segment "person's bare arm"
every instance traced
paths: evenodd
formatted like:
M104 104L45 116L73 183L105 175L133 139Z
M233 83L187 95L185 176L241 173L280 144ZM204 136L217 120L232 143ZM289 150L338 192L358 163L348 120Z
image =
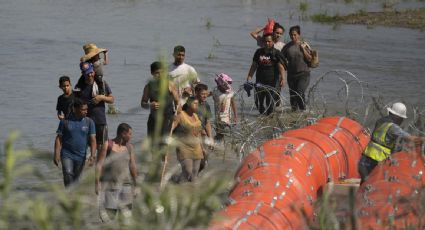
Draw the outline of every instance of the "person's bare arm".
M307 62L311 62L312 60L311 50L309 49L305 43L301 43L300 45L302 53L303 51L304 58L305 58Z
M111 94L107 94L109 95L97 95L92 99L95 104L97 104L102 101L104 101L106 103L110 104L114 103L114 96Z
M96 154L97 146L96 139L96 135L92 134L94 135L90 135L90 155L91 153L89 160L89 166L92 166L96 160Z
M95 170L95 193L98 194L101 188L100 179L101 178L103 165L106 157L108 146L109 144L107 140L103 145L103 147L100 152L97 158L97 160Z
M169 135L171 137L173 133L175 128L177 127L180 121L180 114L178 114L174 116L173 121L171 127L171 129Z
M406 136L405 141L409 142L407 143L412 143L416 146L420 145L423 142L425 142L425 137L417 136L412 136L414 135L407 137Z
M231 99L231 106L233 114L233 119L234 123L237 123L237 110L235 100L233 96Z
M251 37L255 39L256 41L258 37L260 35L257 35L265 29L263 28L257 27L254 31L250 32Z
M174 83L172 82L170 82L169 85L169 89L172 95L174 103L176 107L175 110L179 112L180 110L181 112L181 106L179 102L180 98L178 94L177 89Z
M141 107L145 109L149 109L150 108L149 97L149 88L147 84L144 88L143 93L141 100Z
M254 74L257 68L257 64L254 62L252 62L247 78L247 81L250 81L253 77Z
M136 161L136 157L134 153L134 146L131 144L129 144L130 158L129 166L130 172L132 179L133 185L136 186L137 186L137 178L138 174Z
M56 166L59 167L60 161L60 153L62 145L62 137L61 135L57 135L55 139L54 150L54 152L53 161Z
M282 63L278 63L279 77L279 83L280 87L284 88L283 87L285 86L286 76L286 72L284 67Z

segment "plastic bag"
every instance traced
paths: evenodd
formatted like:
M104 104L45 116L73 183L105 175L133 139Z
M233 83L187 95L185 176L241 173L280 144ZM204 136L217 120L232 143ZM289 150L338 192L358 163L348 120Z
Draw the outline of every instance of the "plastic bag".
M265 34L269 34L273 33L273 29L275 24L275 20L273 19L271 19L269 18L267 23L264 28L263 33L263 37Z

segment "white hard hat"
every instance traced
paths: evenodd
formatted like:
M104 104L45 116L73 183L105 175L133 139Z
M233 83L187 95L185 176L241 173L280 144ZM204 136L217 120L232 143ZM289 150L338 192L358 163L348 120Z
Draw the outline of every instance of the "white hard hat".
M395 103L394 103L391 108L387 108L388 112L389 112L399 117L403 118L407 118L406 113L406 107L403 103L399 102Z

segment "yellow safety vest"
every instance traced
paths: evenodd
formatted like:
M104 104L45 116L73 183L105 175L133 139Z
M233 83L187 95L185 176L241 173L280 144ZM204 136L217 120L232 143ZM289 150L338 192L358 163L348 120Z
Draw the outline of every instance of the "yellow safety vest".
M378 128L377 128L373 131L372 138L372 139L367 146L363 154L379 162L385 160L391 153L391 151L394 147L395 143L386 143L385 137L389 129L394 123L389 122L381 124Z

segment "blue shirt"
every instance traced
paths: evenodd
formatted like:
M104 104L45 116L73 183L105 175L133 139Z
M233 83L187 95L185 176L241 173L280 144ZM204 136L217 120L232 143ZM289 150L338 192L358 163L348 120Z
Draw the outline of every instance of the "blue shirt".
M86 157L87 148L90 135L96 135L94 121L87 117L85 118L77 119L71 115L69 119L60 121L59 126L56 133L61 136L62 140L61 157L66 157L78 161L84 161Z

